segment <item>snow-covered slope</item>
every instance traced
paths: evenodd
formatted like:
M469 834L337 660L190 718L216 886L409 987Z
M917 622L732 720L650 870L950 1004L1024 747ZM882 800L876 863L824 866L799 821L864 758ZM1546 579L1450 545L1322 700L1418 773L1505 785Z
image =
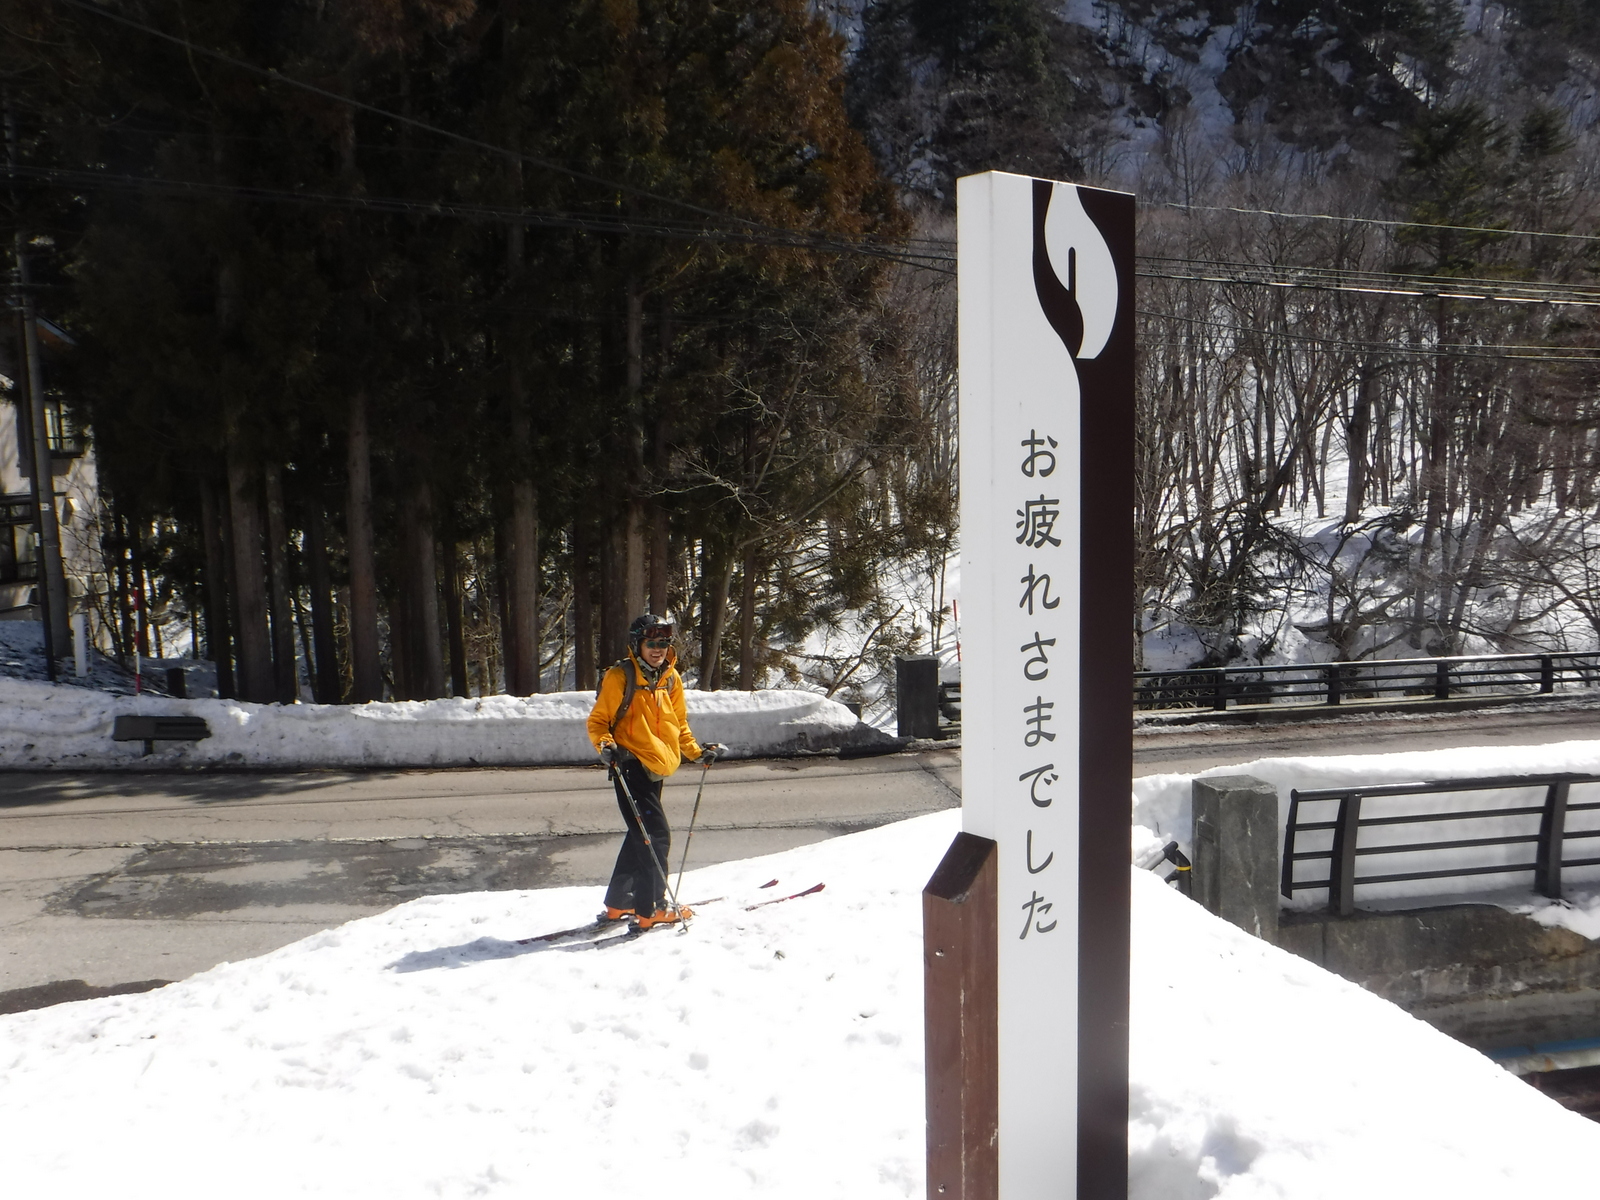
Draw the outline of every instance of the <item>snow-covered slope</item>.
M704 869L685 880L687 898L709 898L689 933L662 932L595 951L518 945L515 939L580 922L594 911L592 888L428 898L153 992L0 1017L0 1148L9 1195L232 1197L592 1197L644 1193L662 1200L913 1197L923 1192L920 890L958 826L946 812L774 856ZM1600 1131L1474 1053L1358 988L1245 935L1138 872L1134 878L1132 1196L1137 1200L1451 1196L1588 1195ZM745 904L822 881L825 892L750 912Z

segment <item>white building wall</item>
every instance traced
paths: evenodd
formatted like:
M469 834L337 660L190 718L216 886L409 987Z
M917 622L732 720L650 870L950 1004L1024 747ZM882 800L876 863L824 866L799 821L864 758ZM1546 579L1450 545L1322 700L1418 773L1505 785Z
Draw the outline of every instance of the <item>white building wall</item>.
M65 469L53 478L64 559L73 612L85 607L93 609L93 593L103 588L103 571L99 545L98 512L98 477L92 451L87 449L81 456L55 464ZM26 457L28 449L21 441L22 423L9 381L0 375L0 495L32 494L31 465ZM0 613L25 605L34 586L30 583L0 586Z

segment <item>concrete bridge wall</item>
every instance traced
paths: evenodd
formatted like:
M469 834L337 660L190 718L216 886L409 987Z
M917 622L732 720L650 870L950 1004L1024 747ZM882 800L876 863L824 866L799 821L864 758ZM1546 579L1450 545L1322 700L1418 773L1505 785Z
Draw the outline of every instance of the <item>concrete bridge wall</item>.
M1194 897L1212 912L1387 999L1461 1041L1484 1050L1600 1037L1600 944L1564 928L1551 928L1491 904L1458 904L1400 911L1357 911L1353 916L1281 911L1277 889L1281 840L1276 788L1248 775L1193 780Z

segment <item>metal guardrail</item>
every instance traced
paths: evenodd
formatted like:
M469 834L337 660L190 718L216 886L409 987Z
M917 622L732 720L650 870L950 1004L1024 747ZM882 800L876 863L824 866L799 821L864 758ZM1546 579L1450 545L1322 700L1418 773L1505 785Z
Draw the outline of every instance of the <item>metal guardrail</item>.
M939 683L938 704L939 714L943 721L959 726L961 719L961 684L958 680Z
M1135 710L1208 708L1223 712L1231 705L1302 704L1340 705L1343 701L1397 695L1422 700L1440 700L1473 693L1550 694L1562 687L1600 687L1600 652L1564 652L1554 653L1422 658L1298 665L1202 668L1170 672L1135 672L1133 694Z
M1600 865L1600 856L1566 859L1565 844L1571 840L1600 838L1600 829L1567 830L1566 823L1570 813L1600 810L1600 801L1571 802L1569 793L1574 785L1600 782L1600 774L1552 774L1493 777L1326 789L1292 790L1283 846L1281 893L1291 900L1297 891L1328 888L1328 910L1351 915L1357 886L1420 880L1532 872L1536 889L1547 898L1561 899L1563 868ZM1541 803L1509 807L1362 816L1363 802L1379 798L1514 789L1544 789ZM1448 866L1440 869L1356 875L1357 861L1374 856L1530 844L1535 851L1532 862ZM1382 827L1505 818L1539 816L1538 831L1491 837L1454 838L1360 845L1362 830ZM1296 879L1296 863L1328 861L1328 875L1319 878ZM1333 832L1330 849L1301 850L1300 835ZM1335 806L1331 817L1324 811L1311 821L1302 820L1302 805Z

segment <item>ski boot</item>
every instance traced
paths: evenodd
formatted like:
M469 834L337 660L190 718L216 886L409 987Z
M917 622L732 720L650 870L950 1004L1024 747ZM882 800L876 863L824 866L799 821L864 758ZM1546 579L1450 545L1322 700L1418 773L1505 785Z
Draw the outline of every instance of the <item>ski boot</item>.
M646 931L659 925L672 924L686 922L693 917L693 911L684 905L673 910L657 909L654 914L648 916L641 914L636 916L635 924L640 931Z

